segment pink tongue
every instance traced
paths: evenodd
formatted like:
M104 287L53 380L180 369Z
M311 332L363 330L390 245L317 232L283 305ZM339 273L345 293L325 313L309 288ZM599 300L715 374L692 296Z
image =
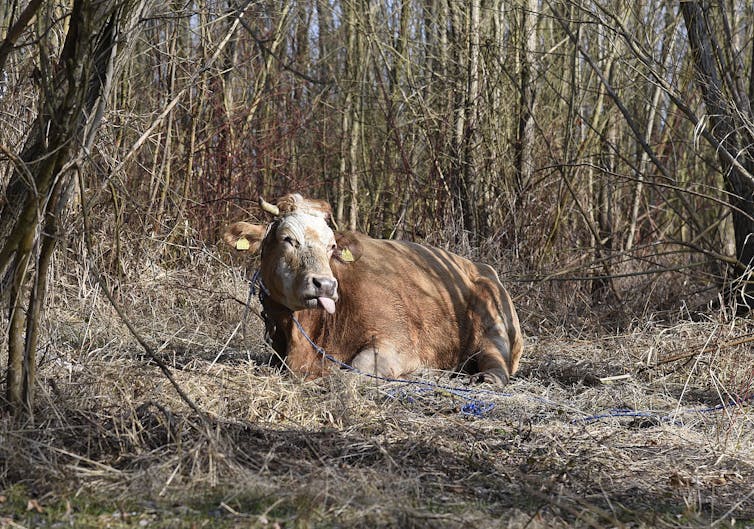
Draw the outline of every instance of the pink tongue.
M334 314L335 310L335 303L331 298L323 297L319 297L317 298L319 302L326 311L331 314Z

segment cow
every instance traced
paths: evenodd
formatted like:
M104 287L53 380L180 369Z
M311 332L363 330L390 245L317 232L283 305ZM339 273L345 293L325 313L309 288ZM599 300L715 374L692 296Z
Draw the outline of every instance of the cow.
M523 346L523 339L518 317L510 297L493 268L435 247L405 241L377 239L354 231L335 231L331 228L332 210L327 201L305 198L299 194L288 194L272 204L260 199L260 207L273 217L267 225L237 222L227 227L223 234L224 241L237 250L261 253L258 275L268 338L290 370L308 379L319 378L335 366L314 347L313 342L334 359L365 373L387 378L404 377L423 367L466 372L471 375L473 381L504 385L517 370Z

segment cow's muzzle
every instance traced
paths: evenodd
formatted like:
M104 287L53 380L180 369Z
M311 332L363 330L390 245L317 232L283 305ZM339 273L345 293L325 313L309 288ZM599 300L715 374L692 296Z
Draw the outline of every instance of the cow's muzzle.
M338 299L338 293L337 291L338 283L335 277L318 275L309 275L307 278L307 291L312 294L308 296L310 304L315 306L319 305L331 314L335 312L335 303Z

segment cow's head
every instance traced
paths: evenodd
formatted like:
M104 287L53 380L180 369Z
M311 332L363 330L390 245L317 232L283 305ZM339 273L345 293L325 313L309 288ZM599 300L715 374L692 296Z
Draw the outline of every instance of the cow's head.
M338 284L330 266L330 260L336 248L335 234L328 224L331 216L331 207L327 202L303 198L300 194L289 194L280 199L275 206L260 199L261 208L273 216L271 223L265 226L239 222L228 227L223 236L226 243L239 250L261 251L260 275L272 299L294 311L320 306L330 313L335 312L335 303L338 299Z

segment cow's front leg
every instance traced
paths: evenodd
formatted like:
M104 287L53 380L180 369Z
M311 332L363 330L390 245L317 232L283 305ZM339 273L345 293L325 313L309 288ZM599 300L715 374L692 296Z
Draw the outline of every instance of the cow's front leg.
M388 378L395 378L403 376L412 372L420 367L420 361L416 358L412 358L408 355L402 355L397 348L390 344L383 343L367 347L361 350L354 358L350 365L362 373Z

